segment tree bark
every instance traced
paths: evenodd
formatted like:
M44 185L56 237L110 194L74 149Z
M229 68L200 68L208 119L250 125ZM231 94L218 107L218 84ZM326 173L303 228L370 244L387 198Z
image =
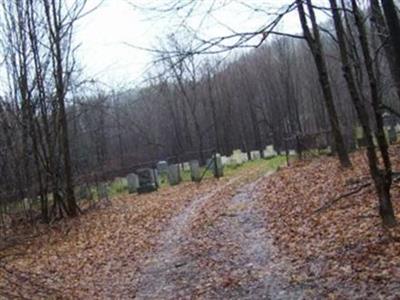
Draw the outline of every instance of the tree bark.
M387 27L390 35L389 42L392 48L392 52L394 57L394 61L396 70L396 76L395 80L400 94L400 23L395 4L393 0L381 0L382 7L386 18Z
M373 26L375 27L379 37L380 42L384 45L385 56L387 60L389 70L396 85L397 93L399 101L400 99L400 68L396 62L396 52L394 48L388 40L389 34L388 28L387 28L384 17L381 10L378 0L370 0L371 12L371 21Z
M351 1L356 26L358 30L360 43L364 59L364 64L368 75L372 105L374 112L377 130L377 135L376 133L379 148L381 153L384 165L384 170L378 170L378 174L373 174L376 187L379 196L380 212L383 223L389 226L396 224L396 221L390 195L390 190L392 182L392 172L391 163L388 150L388 143L385 136L383 119L382 114L380 109L381 105L381 101L378 90L378 86L373 64L373 60L371 56L366 29L365 29L362 15L357 3L356 0ZM378 167L379 162L378 160L377 165Z
M379 159L375 150L373 139L372 131L369 120L369 116L366 108L364 99L358 90L351 63L349 58L348 47L345 35L345 32L336 1L337 0L329 0L330 4L335 28L338 41L343 73L352 101L354 105L361 125L363 129L367 146L367 154L370 173L375 185L378 196L380 207L380 212L382 220L385 225L393 225L395 222L393 209L391 205L390 196L391 174L390 161L388 157L387 148L382 144L380 148L385 158L385 173L379 169ZM368 65L371 90L372 97L378 97L376 89L376 85L369 55L364 48L363 52L365 56L365 60ZM365 32L359 28L360 32L360 42L364 47L367 42L365 36L362 36ZM358 17L355 11L356 26L360 26ZM379 127L383 125L382 120L378 118L377 122ZM379 144L384 143L379 136L378 140ZM377 98L373 100L378 101ZM377 107L373 105L374 109Z
M324 52L315 15L313 6L311 0L306 0L313 31L312 35L308 26L305 12L302 0L296 0L298 13L305 38L312 53L317 70L320 84L323 93L326 106L336 148L339 158L342 167L347 168L351 167L351 163L346 149L341 131L337 112L334 104L332 91L328 72L326 62L324 56Z

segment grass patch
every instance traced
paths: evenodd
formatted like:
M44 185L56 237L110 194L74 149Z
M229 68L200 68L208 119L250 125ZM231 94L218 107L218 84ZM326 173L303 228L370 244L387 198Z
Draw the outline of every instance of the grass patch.
M111 183L108 188L108 192L110 197L121 194L128 193L128 186L127 179L125 178L118 178L111 182Z
M268 159L261 159L249 161L239 165L228 165L224 167L224 177L229 177L234 176L240 172L244 172L257 169L257 175L261 175L266 172L276 170L278 167L286 164L286 157L281 155ZM117 178L111 182L107 183L108 196L112 198L119 195L128 193L128 184L126 178ZM9 212L19 212L24 211L23 204L23 200L10 203L3 209ZM181 171L182 182L191 182L191 174L190 170ZM160 188L169 186L167 175L164 173L159 175L160 181ZM34 199L31 204L31 208L38 211L40 210L40 203L39 199ZM90 189L93 199L98 199L98 192L96 186L91 186ZM75 192L78 203L81 203L86 200L91 201L90 199L81 199L78 185ZM213 178L212 170L207 170L202 179ZM52 195L50 194L48 198L50 208L53 204ZM205 167L201 167L201 174L205 172Z
M272 158L266 159L261 159L249 161L241 165L231 166L225 166L224 171L224 175L227 176L233 176L238 172L255 169L259 169L258 170L260 174L276 170L278 167L286 164L286 157L282 155L280 156L276 156Z
M267 159L261 159L249 161L239 165L228 165L224 166L224 177L230 177L235 175L240 172L244 172L256 169L258 170L257 174L260 175L267 172L276 170L279 166L286 165L286 157L282 155ZM191 174L190 170L181 170L181 177L183 182L191 182ZM160 188L169 186L167 175L163 173L159 175L160 181ZM209 168L204 175L203 179L213 178L213 172ZM201 174L203 174L206 168L200 166Z

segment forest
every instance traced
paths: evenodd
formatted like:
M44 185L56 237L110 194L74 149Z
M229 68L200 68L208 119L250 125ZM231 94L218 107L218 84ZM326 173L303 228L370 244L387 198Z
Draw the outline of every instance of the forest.
M74 41L76 23L92 12L86 0L1 1L0 27L2 84L0 100L0 236L8 250L19 235L15 227L48 233L49 228L67 223L68 231L79 231L79 218L102 218L101 205L120 206L118 195L115 205L113 198L87 208L82 202L78 191L84 186L91 190L145 168L156 168L160 160L172 165L196 160L204 168L215 153L228 158L240 149L251 162L253 152L258 151L261 163L238 168L242 180L258 182L263 164L275 161L264 157L266 147L272 146L278 157L286 157L288 164L269 181L261 181L259 188L262 192L275 191L274 197L264 210L277 219L285 219L279 212L294 215L298 210L284 199L312 206L313 213L329 210L344 199L368 190L368 204L358 203L360 210L368 207L379 216L378 227L388 234L392 243L398 243L398 183L400 179L398 137L400 130L400 29L399 2L392 0L295 0L273 12L259 3L248 3L246 10L263 11L270 17L262 27L250 32L237 32L207 39L188 39L185 31L168 34L156 49L146 49L153 54L153 67L141 86L121 88L115 87L106 88L95 79L86 77L76 54L79 49ZM224 7L224 1L169 1L155 1L149 9L159 14L174 14L178 10L188 17L201 7L210 15L214 5ZM189 201L190 194L211 195L210 186L221 189L221 200L234 189L229 183L208 182L209 187L186 187L171 191L176 210ZM137 200L139 209L154 222L170 218L172 223L181 224L179 219L173 219L173 207L164 208L163 199L170 197L161 189L149 200L159 204L151 208ZM107 298L116 295L132 297L110 287L98 295L73 293L84 289L72 285L66 295L50 288L45 294L40 294L41 288L25 291L27 296L39 293L38 299L50 296ZM201 223L228 204L222 200L219 208L211 199L204 207L190 204L199 218L193 221L193 235L199 240L205 239ZM170 280L168 274L157 279L146 275L144 279L153 282L144 288L150 295L134 291L139 299L176 299L176 294L156 294L154 285L162 285ZM300 188L319 191L317 205L297 199L289 188L308 178ZM278 23L288 14L295 14L300 27L289 33L279 31ZM230 292L207 291L205 298L248 298L229 289L233 282L220 284ZM286 231L278 240L292 246L298 236ZM399 296L400 287L394 283L384 296ZM260 225L262 218L255 214L251 223L235 231ZM265 227L269 230L287 230L273 220ZM301 294L313 298L330 295L327 287L322 294ZM398 264L389 278L399 279ZM221 224L221 230L228 234L233 227ZM287 227L304 225L296 218ZM398 262L398 251L386 257ZM334 184L325 193L322 188L327 182ZM298 286L289 295L299 298ZM253 298L262 295L255 287ZM196 299L203 296L189 289ZM279 298L271 288L270 298ZM304 236L305 241L314 242L310 236ZM164 217L157 221L156 211ZM13 298L13 294L4 294L4 298ZM184 233L166 230L168 234ZM113 211L112 216L122 222ZM330 251L322 247L316 251ZM160 251L161 258L168 254Z

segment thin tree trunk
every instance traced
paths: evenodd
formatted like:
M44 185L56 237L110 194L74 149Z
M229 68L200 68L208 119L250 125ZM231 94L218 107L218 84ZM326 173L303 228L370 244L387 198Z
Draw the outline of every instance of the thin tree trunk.
M392 48L392 52L394 57L394 61L396 70L396 83L399 90L400 90L400 31L400 23L395 4L393 0L381 0L382 7L386 18L387 27L390 35L389 42Z
M318 73L319 80L322 90L331 126L336 148L339 158L342 167L347 168L351 167L351 163L347 152L345 146L339 123L337 112L334 104L332 91L328 72L324 56L324 53L317 23L312 2L311 0L306 1L310 17L313 30L313 35L312 35L307 23L306 14L303 5L302 0L296 0L298 12L304 35L312 53Z
M396 222L396 221L390 195L390 190L392 182L392 172L391 163L388 150L388 143L385 136L383 118L380 110L381 104L381 100L379 96L377 81L373 65L373 60L370 53L368 39L362 16L356 0L351 0L355 22L358 30L360 43L368 76L371 95L372 105L374 111L377 130L377 139L384 165L384 169L379 171L375 180L375 184L378 191L380 207L380 215L385 225L393 226Z
M379 160L376 153L373 138L371 126L370 126L368 113L365 104L365 102L357 88L356 80L354 78L348 51L344 28L338 8L336 0L329 0L331 7L336 33L339 45L340 54L343 68L342 68L344 77L346 81L349 92L357 113L359 120L364 132L367 145L367 153L369 169L375 185L380 205L380 212L384 225L390 225L395 224L393 210L390 200L390 185L387 177L379 169ZM390 168L390 160L389 162L389 166L384 165Z
M396 85L398 98L400 101L400 68L396 61L396 52L394 48L388 40L389 34L388 29L386 25L385 20L380 7L378 0L370 0L371 12L371 21L373 25L376 29L381 43L384 45L385 55L388 63L388 67L391 74Z

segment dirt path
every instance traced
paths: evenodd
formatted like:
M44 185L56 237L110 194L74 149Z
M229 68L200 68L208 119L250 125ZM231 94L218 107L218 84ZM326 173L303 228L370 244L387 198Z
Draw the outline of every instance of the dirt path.
M273 274L270 260L270 256L273 249L270 238L265 229L264 217L257 208L257 185L264 177L252 183L245 185L238 189L233 197L228 197L225 202L219 205L222 209L215 223L198 232L192 232L192 222L202 209L207 209L208 205L217 199L223 189L234 183L232 180L222 187L196 199L172 220L168 229L161 236L158 248L150 257L143 269L136 295L137 299L244 299L301 299L301 292L290 288L278 274Z
M166 230L161 236L157 250L151 256L142 272L143 276L140 279L138 291L135 298L142 299L158 299L173 298L176 293L176 287L170 279L177 268L186 263L187 260L179 254L180 247L188 241L188 237L190 234L190 228L191 220L199 211L202 206L226 186L225 185L200 197L195 198L192 203L185 208L182 212L172 219ZM235 178L227 183L227 185L235 181Z

